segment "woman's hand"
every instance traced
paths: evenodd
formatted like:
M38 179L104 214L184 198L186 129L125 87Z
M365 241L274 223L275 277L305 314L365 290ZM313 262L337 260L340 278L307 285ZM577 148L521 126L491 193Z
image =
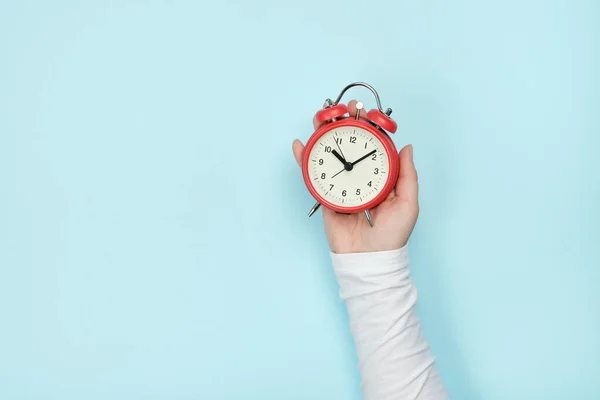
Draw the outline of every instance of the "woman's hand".
M400 169L398 181L387 199L371 211L374 227L370 226L363 213L348 215L338 214L331 210L321 206L327 236L332 252L340 254L345 253L372 252L398 249L406 245L416 223L419 211L418 202L418 182L417 173L413 161L412 145L403 147L399 154L400 162ZM293 145L293 152L297 163L301 166L302 153L305 146L298 140L294 140ZM348 105L350 116L356 116L356 101L351 101ZM366 116L365 110L360 110L362 117ZM313 121L316 130L319 126L317 122Z

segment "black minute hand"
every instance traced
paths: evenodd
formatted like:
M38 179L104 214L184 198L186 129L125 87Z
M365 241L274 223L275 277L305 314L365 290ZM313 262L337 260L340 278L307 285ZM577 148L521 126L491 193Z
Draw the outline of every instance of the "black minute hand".
M351 163L353 166L360 162L361 161L375 153L376 153L377 150L373 150L367 154L363 156L357 160Z

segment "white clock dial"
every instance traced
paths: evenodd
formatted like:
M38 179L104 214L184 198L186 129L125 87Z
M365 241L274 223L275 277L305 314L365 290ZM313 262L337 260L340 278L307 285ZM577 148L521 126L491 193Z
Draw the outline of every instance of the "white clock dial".
M352 126L342 126L333 129L321 136L311 150L308 162L308 172L310 180L316 191L325 199L336 206L345 207L354 207L363 205L374 199L384 187L389 175L389 162L388 155L383 145L378 138L365 129Z

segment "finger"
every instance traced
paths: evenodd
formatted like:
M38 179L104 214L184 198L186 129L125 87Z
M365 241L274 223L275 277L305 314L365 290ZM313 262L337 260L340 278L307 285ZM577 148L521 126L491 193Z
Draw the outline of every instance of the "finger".
M357 106L356 108L357 101L355 100L351 100L348 104L347 106L350 117L355 117L357 113ZM365 118L367 117L367 113L364 109L364 108L360 110L360 118Z
M300 140L296 139L293 143L292 148L294 156L295 159L299 166L301 166L302 162L302 154L304 149L304 145L302 144Z
M390 192L386 198L386 200L388 200L394 198L396 196L395 189L394 187L394 189L390 191Z
M314 117L313 115L313 125L315 130L319 128L322 124L317 121L316 115L316 113Z
M401 200L413 204L417 207L418 201L418 177L413 158L413 149L412 145L407 145L399 152L400 164L400 168L399 177L396 186L396 196Z

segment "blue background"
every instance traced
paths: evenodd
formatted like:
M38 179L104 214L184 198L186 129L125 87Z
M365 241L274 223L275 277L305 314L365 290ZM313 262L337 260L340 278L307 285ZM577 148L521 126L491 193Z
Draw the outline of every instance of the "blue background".
M397 146L412 142L421 185L421 215L410 244L414 275L420 292L419 311L448 389L454 399L600 399L600 379L600 4L596 1L475 1L284 2L271 0L206 2L164 1L3 1L0 10L0 399L361 399L355 355L344 307L340 302L320 218L305 217L312 203L290 151L293 138L308 139L314 111L351 81L366 81L375 86L398 122ZM373 108L369 92L355 88L346 99L357 97Z

